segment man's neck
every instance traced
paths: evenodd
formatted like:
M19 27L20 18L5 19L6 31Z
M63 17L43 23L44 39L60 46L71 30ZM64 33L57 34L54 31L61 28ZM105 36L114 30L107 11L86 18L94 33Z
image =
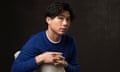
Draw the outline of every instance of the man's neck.
M47 36L50 41L54 43L59 43L61 40L61 36L57 35L54 33L48 30L47 29L46 34Z

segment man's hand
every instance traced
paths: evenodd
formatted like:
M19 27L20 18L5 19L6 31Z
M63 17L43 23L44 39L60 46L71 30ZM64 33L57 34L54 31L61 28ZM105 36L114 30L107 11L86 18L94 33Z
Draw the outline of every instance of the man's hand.
M56 65L61 65L65 67L65 69L68 65L68 63L64 60L66 59L61 59L63 60L55 60L57 61L53 64Z
M62 55L62 53L60 52L46 52L44 53L43 53L37 56L36 56L35 60L36 58L36 62L37 64L44 63L48 63L56 65L64 65L62 66L67 67L68 64L67 63Z

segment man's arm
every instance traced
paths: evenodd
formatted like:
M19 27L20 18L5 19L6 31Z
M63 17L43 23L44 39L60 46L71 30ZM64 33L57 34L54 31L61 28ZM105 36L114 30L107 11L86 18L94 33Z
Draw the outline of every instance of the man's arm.
M68 67L66 69L67 72L80 72L80 67L79 63L76 49L77 47L76 46L76 42L74 38L73 37L72 50L71 55L68 63Z

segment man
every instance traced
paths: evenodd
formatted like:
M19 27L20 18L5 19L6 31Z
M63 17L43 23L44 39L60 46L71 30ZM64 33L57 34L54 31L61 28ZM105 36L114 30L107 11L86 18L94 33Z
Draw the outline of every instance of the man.
M69 5L70 4L64 3L54 2L56 3L52 3L49 7L48 5L47 11L45 17L45 21L47 25L48 23L48 28L44 31L38 33L31 37L26 43L21 50L20 54L19 55L14 62L12 66L11 72L33 72L33 71L43 67L45 64L50 65L57 67L61 66L62 67L65 69L65 72L80 72L80 67L77 58L75 41L74 38L66 33L68 30L73 19L73 13Z

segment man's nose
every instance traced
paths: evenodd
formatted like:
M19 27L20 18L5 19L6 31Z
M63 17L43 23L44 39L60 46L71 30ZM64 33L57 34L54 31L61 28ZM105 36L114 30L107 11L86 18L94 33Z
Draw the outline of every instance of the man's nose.
M68 25L68 21L65 19L64 18L63 25Z

